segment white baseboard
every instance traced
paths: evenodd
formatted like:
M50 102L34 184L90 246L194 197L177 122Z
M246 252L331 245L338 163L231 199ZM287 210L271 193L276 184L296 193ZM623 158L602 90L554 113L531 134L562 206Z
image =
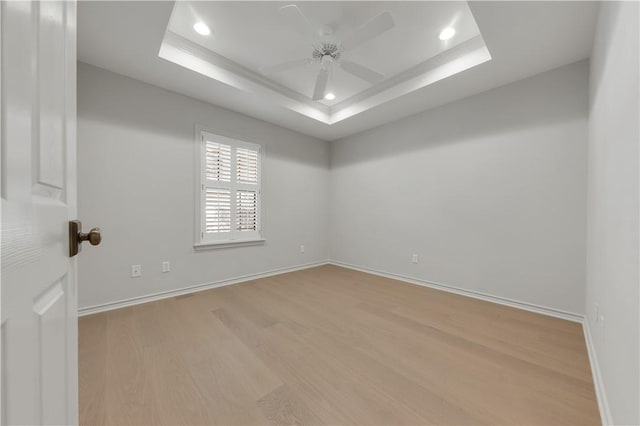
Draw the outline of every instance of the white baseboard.
M276 269L264 272L246 275L182 288L135 297L107 303L80 308L78 311L78 317L125 307L177 296L229 285L236 284L257 279L320 266L328 264L328 261L319 261L290 267Z
M482 300L525 310L574 322L582 323L583 319L583 315L556 309L510 299L444 284L406 276L399 274L382 271L362 266L347 263L335 260L329 260L328 263L333 265L381 276L406 282L412 284L428 287Z
M82 316L162 299L224 286L235 284L266 277L329 264L402 281L409 283L428 287L482 300L559 318L582 323L584 319L582 315L492 295L443 284L378 270L335 260L327 260L298 265L291 267L281 268L259 273L245 275L217 281L161 292L95 305L79 308L78 315Z
M585 316L583 323L583 328L592 374L602 424L607 426L614 424L611 415L610 409L606 395L604 384L597 359L597 356L592 336L590 330L589 321L588 317Z

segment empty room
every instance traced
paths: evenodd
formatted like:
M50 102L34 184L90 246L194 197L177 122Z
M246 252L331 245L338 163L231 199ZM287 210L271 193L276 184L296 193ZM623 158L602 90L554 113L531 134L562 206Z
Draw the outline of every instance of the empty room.
M1 425L640 425L640 1L8 1L0 0L0 135L1 254L0 419Z

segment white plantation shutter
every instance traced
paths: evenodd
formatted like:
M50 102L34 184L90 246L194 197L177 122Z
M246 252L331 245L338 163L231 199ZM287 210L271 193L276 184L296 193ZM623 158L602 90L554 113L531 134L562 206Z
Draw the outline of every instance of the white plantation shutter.
M206 233L212 233L231 232L231 193L229 190L210 188L206 188L205 207L205 229Z
M257 231L257 217L258 213L257 208L257 193L254 191L246 191L238 190L237 195L236 213L237 229L240 232L253 231Z
M201 131L201 174L202 178L200 202L201 230L199 234L199 243L210 243L256 240L260 240L260 210L261 194L260 183L261 161L261 150L259 145Z
M211 141L205 141L206 157L205 161L206 175L206 179L222 182L230 182L231 176L231 146Z
M259 151L245 148L237 148L237 182L240 183L257 184L258 180L258 152Z

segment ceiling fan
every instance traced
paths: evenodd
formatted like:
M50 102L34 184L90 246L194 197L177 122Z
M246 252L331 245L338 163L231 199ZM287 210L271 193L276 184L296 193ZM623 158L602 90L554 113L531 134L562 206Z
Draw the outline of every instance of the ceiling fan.
M284 15L292 26L313 40L313 49L310 57L290 61L260 68L263 74L269 75L314 63L320 63L320 70L316 79L312 100L316 101L326 98L329 79L334 67L338 66L344 71L372 84L376 83L384 79L384 75L363 65L342 58L344 52L349 51L391 29L395 25L392 17L389 12L380 13L340 42L332 40L333 30L329 25L325 25L318 29L310 22L297 5L292 4L280 7L280 13Z

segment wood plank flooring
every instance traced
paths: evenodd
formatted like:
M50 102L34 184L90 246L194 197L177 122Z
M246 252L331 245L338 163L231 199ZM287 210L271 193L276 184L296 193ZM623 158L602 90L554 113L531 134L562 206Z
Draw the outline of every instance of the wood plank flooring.
M80 422L86 425L164 424L275 425L311 424L336 425L509 424L572 425L600 424L599 414L582 329L578 324L334 266L323 266L79 318Z

